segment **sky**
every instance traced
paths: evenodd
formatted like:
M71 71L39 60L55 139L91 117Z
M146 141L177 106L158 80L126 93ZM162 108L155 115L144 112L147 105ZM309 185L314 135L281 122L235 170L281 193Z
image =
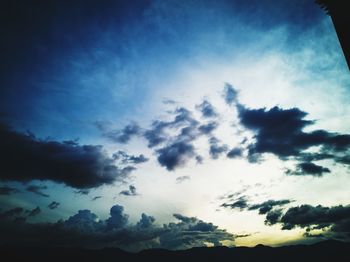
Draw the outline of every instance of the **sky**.
M20 1L1 1L0 128L0 243L72 246L76 244L91 248L118 247L132 252L150 248L183 249L199 246L254 246L260 243L273 246L314 242L326 239L350 240L350 170L350 77L346 62L330 17L312 0L282 1L262 0L208 1L204 0L130 1Z

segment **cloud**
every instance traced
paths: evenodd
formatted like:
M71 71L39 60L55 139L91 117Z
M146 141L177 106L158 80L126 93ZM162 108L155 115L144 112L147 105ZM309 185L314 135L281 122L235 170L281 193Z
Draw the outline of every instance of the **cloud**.
M95 201L102 198L102 196L96 196L92 198L92 201Z
M49 180L67 185L79 189L85 189L97 187L108 184L112 184L117 181L124 181L135 168L131 166L121 167L116 166L113 158L109 158L101 146L97 145L80 145L74 141L69 141L61 142L46 140L40 140L31 135L18 133L0 125L0 140L3 141L0 150L1 165L0 180L5 181L16 181L25 182L33 180Z
M148 157L147 159L143 154L141 154L138 156L130 155L123 151L118 151L118 152L113 154L113 157L115 160L119 160L122 164L140 164L149 161Z
M227 208L236 209L243 210L247 208L248 206L248 202L246 197L244 196L242 196L240 197L232 203L228 204L229 203L224 203L220 206Z
M292 202L291 200L286 199L284 200L268 200L262 203L258 204L251 205L248 209L249 210L259 210L259 214L265 214L270 211L276 206L282 206L288 204Z
M61 204L59 202L53 201L48 205L48 208L53 209L59 208L57 207Z
M241 194L241 192L237 192L239 193L228 195L227 198L233 198L233 202L231 203L225 203L221 204L221 207L229 208L234 209L239 209L240 211L245 210L258 210L260 215L261 214L266 214L271 211L276 207L278 207L286 205L294 201L286 199L280 200L268 200L258 204L250 204L249 205L247 196L239 196L241 197L235 199L236 196Z
M227 83L225 83L223 96L225 100L225 102L229 105L233 105L237 102L238 94L237 90L233 88L233 86L231 84Z
M19 192L19 190L18 189L6 186L2 186L1 188L0 186L0 195L9 195L14 194Z
M26 190L29 192L31 192L40 196L45 197L49 197L49 195L42 192L42 190L48 189L47 188L47 186L39 186L35 185L31 185L26 188Z
M337 154L342 153L346 153L350 145L350 135L346 135L335 133L330 133L324 130L317 130L309 132L304 132L303 129L308 126L312 125L314 121L304 119L307 113L297 108L283 109L276 106L268 110L266 108L258 109L249 109L239 104L237 105L240 121L243 126L254 131L256 142L249 145L248 152L251 157L254 157L254 154L272 153L281 158L294 157L303 161L303 151L314 146L321 146L321 156L325 156L322 150L329 153L326 157L331 157L329 154L332 154L333 159L337 162ZM316 152L314 157L319 156ZM306 157L311 157L310 154Z
M106 220L107 226L109 229L117 229L125 227L128 222L129 215L124 214L124 209L122 206L118 205L115 205L111 207L110 212L110 218L109 218Z
M119 193L121 195L130 196L134 196L138 195L136 189L136 187L132 185L130 185L128 190L124 190Z
M212 133L212 131L213 131L220 125L217 122L213 121L210 122L199 126L198 129L202 134L206 134L207 135Z
M34 209L29 211L28 214L29 218L31 216L35 216L41 213L41 211L40 207L38 207L34 208Z
M41 213L41 211L40 207L37 207L31 210L26 210L21 207L16 207L9 210L0 213L0 221L1 223L5 223L11 221L17 223L21 223L25 222L27 218L31 217L36 216Z
M142 213L140 221L137 224L137 226L143 228L148 228L152 227L154 222L155 222L155 218L151 216L149 216L144 213Z
M235 158L242 157L243 153L243 150L240 148L235 148L231 149L227 154L227 157L232 159Z
M210 118L215 117L218 115L215 109L212 105L211 103L210 103L206 100L204 100L201 104L197 105L196 104L196 109L200 111L202 113L202 117L206 118Z
M119 130L113 130L107 131L103 133L103 136L106 137L112 141L118 143L124 144L128 143L131 139L132 137L137 136L141 134L141 128L136 123L132 123L130 124L125 126L123 129Z
M167 146L164 147L156 151L158 155L158 161L160 165L166 167L167 171L172 171L179 167L183 166L188 160L195 156L194 148L192 144L184 142L180 141L182 142L176 142Z
M291 175L304 175L321 176L325 173L329 173L331 172L330 169L320 166L310 162L305 162L297 164L297 169L294 171L293 171L289 169L286 172L286 174Z
M175 250L180 249L186 249L198 246L205 246L205 242L209 242L215 245L221 245L221 241L228 240L233 241L234 236L212 224L193 217L189 217L174 213L174 217L180 221L176 223L172 222L161 226L155 224L155 218L144 213L142 213L140 220L134 225L128 223L128 215L124 214L124 207L115 204L110 210L110 216L105 220L99 219L97 215L88 210L79 210L77 214L71 216L66 220L61 220L55 223L22 223L20 225L11 220L1 220L0 229L2 233L0 236L0 244L27 244L43 246L51 245L56 246L74 246L78 245L84 247L119 247L131 251L138 251L145 248L163 248ZM22 214L24 209L13 209L0 214L0 219L4 215L8 217Z
M336 238L346 240L350 240L350 205L344 206L342 205L330 207L319 206L313 206L305 204L295 207L290 207L283 215L280 211L276 211L267 213L266 221L268 225L278 224L282 224L282 230L290 230L296 227L305 228L307 233L306 236L314 237L316 235L310 234L315 230L323 230L323 236L330 238Z
M266 216L265 223L267 225L273 225L277 223L280 219L280 218L282 215L282 210L280 209L275 209L277 210L272 210L268 212Z
M209 152L212 159L218 159L220 155L228 151L228 146L226 145L219 145L219 141L220 142L217 138L213 137L212 136L209 140L210 147Z
M177 183L181 183L187 180L190 180L190 176L179 176L181 177L177 177L176 180Z

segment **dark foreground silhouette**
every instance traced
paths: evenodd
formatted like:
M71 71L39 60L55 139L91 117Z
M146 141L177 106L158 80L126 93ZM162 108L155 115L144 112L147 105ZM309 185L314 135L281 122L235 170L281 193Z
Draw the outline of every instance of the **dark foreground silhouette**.
M341 45L342 49L348 65L350 71L350 29L349 31L350 25L350 6L348 0L316 0L315 2L319 4L322 8L326 10L331 17L338 36L339 41Z
M163 261L167 262L172 261L265 261L272 262L277 261L281 262L286 261L304 262L335 261L350 261L350 243L329 240L310 245L298 245L273 248L261 245L252 248L242 247L229 248L225 247L203 248L193 248L188 250L178 251L172 251L157 249L145 250L138 253L129 253L116 248L108 248L95 250L79 248L39 247L26 247L2 246L0 249L0 257L1 261L61 261L80 261L84 262L95 261Z

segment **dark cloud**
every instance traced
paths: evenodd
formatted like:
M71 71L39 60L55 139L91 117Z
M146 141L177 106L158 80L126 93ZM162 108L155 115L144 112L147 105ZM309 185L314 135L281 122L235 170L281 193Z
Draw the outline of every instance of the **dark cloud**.
M145 155L141 154L138 156L130 155L123 151L118 151L118 152L113 154L113 158L120 161L123 164L140 164L148 161L149 159L144 156Z
M217 128L219 124L217 122L213 121L210 122L199 126L198 129L202 134L211 134L213 130L214 131Z
M289 170L286 171L286 174L293 175L304 175L321 176L325 173L330 173L331 171L327 168L320 166L310 162L305 162L297 164L297 168L295 171Z
M195 127L198 125L198 121L193 118L191 112L185 108L181 107L176 109L174 113L176 115L172 121L161 121L157 120L152 123L151 129L144 131L144 137L148 142L148 147L152 148L166 142L170 143L169 138L173 138L167 132L166 133L167 129L172 130L176 130L181 129L181 134L175 139L180 140L193 140L196 136L192 133L195 131Z
M156 151L158 155L158 161L160 165L166 167L167 170L172 171L179 167L183 166L188 160L195 156L194 148L192 144L184 142L175 142Z
M231 149L227 154L227 157L233 159L233 158L242 157L243 153L243 150L240 148L235 148Z
M203 158L202 156L198 155L196 155L195 159L197 164L202 164L204 159Z
M223 94L226 103L229 105L232 105L236 103L237 101L238 92L234 89L232 85L228 83L225 83L224 90L224 96Z
M145 215L147 214L142 213L140 221L137 224L137 226L143 228L147 228L152 227L154 222L155 222L155 218L151 216Z
M92 198L92 201L95 201L102 198L102 196L96 196Z
M209 140L210 147L209 152L212 159L218 159L220 155L228 151L228 146L226 145L221 145L219 144L220 142L217 138L213 137L212 136Z
M125 126L123 129L119 130L114 130L108 131L103 133L103 136L107 137L109 139L114 142L124 144L128 143L131 139L132 137L137 136L141 134L141 129L138 124L134 123L132 123L130 124Z
M86 189L82 189L80 190L74 191L74 193L84 195L88 195L90 191Z
M124 181L135 168L131 166L121 168L116 166L113 159L108 157L101 146L89 145L80 145L74 141L69 141L61 142L36 139L33 135L23 134L13 131L3 126L0 126L0 139L1 143L0 152L0 158L2 170L0 174L0 179L4 181L18 181L25 182L33 180L49 180L65 184L72 187L83 189L97 187L106 184L111 184L117 181Z
M45 197L49 197L49 195L42 192L42 190L46 190L47 188L47 186L39 186L35 185L31 185L26 188L26 190L29 192L31 192L40 196Z
M16 208L11 209L4 212L0 213L0 219L5 219L20 215L24 212L24 209L20 207L16 207Z
M59 202L53 201L48 205L48 208L53 209L59 208L57 207L61 204Z
M265 223L267 225L273 225L277 223L282 215L282 210L280 209L275 209L277 210L272 210L268 212L266 216Z
M136 187L132 185L130 185L128 190L124 190L119 193L119 194L127 196L134 196L138 195L137 190L136 192Z
M177 183L181 183L187 180L190 180L190 177L188 176L179 176L181 177L177 177L176 180Z
M217 113L215 109L212 105L211 103L210 103L206 100L204 100L201 104L197 105L196 104L196 109L200 111L201 112L203 117L206 118L216 117L217 115Z
M227 208L243 210L247 208L248 208L248 202L246 197L244 196L242 196L240 197L232 203L224 203L220 206Z
M312 125L314 121L304 119L307 115L307 113L297 108L287 109L282 109L276 106L268 110L266 108L258 109L249 109L237 103L240 121L245 127L254 131L256 142L249 145L248 150L249 156L253 159L260 154L265 153L272 153L283 159L289 157L293 157L302 162L310 158L317 159L333 158L333 160L341 162L341 160L346 155L350 145L350 135L346 135L335 133L331 133L324 130L317 130L309 132L304 132L303 129L308 126ZM305 154L303 151L313 146L321 146L321 152L312 154ZM304 173L312 173L306 171L311 171L316 167L309 165L304 165ZM323 172L327 172L327 169L323 169Z
M34 216L35 216L41 213L41 211L40 207L37 207L33 209L28 211L29 212L27 212L29 217Z
M268 200L262 203L249 206L248 210L259 210L259 214L265 214L270 211L276 206L282 206L290 203L293 201L289 200L285 199L286 200Z
M194 217L188 217L178 214L173 216L181 222L165 224L159 227L155 223L155 218L147 215L143 213L140 220L134 225L128 224L128 215L124 214L124 210L122 206L116 205L110 209L110 217L105 220L99 219L97 215L88 210L79 210L78 213L70 217L66 220L61 220L55 223L23 223L19 224L12 220L1 220L0 227L2 234L0 234L0 244L25 244L45 246L49 245L60 246L75 246L77 245L85 247L118 247L132 251L138 251L145 248L187 249L198 246L205 246L204 242L209 242L215 245L221 245L220 241L234 239L233 235L221 229L211 223L208 223ZM23 209L17 209L0 213L0 219L5 212L7 217L13 217L23 214Z
M308 235L312 235L312 231L322 229L323 231L323 235L330 238L336 238L350 240L350 205L345 206L341 205L331 207L304 205L290 208L283 214L279 211L271 211L267 213L266 222L268 225L277 224L277 223L281 224L283 230L290 230L296 227L305 228Z
M14 194L19 192L19 190L18 189L6 186L2 186L1 188L0 186L0 195L9 195Z
M110 217L106 220L107 226L110 229L119 229L124 227L127 225L129 216L125 214L124 213L124 208L121 206L119 205L115 205L111 207L110 212Z

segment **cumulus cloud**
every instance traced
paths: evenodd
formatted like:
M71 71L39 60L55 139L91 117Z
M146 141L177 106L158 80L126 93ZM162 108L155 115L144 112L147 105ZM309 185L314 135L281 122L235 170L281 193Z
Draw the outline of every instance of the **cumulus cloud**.
M79 189L86 189L96 187L107 184L111 184L117 181L124 181L135 168L132 166L119 167L115 165L113 158L109 158L101 146L97 145L80 145L74 141L67 141L61 142L37 139L32 135L19 133L1 125L0 128L0 139L2 143L0 150L0 155L2 171L0 173L0 180L5 181L14 181L27 182L33 180L49 180L67 185Z
M110 210L110 216L105 220L99 219L97 215L88 210L81 210L76 214L70 217L66 220L61 220L55 223L21 223L20 226L11 220L6 220L2 219L3 216L10 217L23 213L23 209L10 210L0 214L3 223L0 223L0 227L2 234L0 236L0 244L27 244L45 246L49 245L60 246L76 246L78 242L80 246L87 247L105 247L109 246L118 247L132 251L138 251L145 248L163 248L175 250L180 249L186 249L198 246L204 246L208 242L219 245L225 240L233 241L234 236L212 224L203 221L194 217L188 217L178 214L174 214L174 217L180 221L176 223L173 222L159 226L155 224L155 218L144 213L141 216L140 220L134 225L128 223L128 215L124 214L123 206L115 205Z
M198 129L202 134L210 134L220 125L217 122L213 121L210 122L199 126Z
M53 201L48 205L48 208L53 209L59 208L57 207L61 204L59 202Z

